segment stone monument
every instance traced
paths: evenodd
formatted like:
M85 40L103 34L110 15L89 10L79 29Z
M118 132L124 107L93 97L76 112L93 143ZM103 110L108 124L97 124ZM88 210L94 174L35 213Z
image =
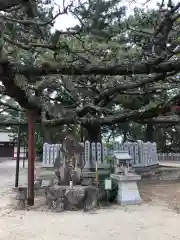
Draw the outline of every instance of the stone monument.
M64 139L62 143L62 146L56 159L54 165L55 171L56 177L57 175L59 185L64 184L68 185L66 184L74 185L79 182L80 182L81 170L83 168L83 164L81 156L84 150L83 146L75 140L74 136L72 134L68 134ZM60 151L64 154L60 155Z
M114 151L114 157L116 168L115 173L111 174L111 178L118 183L118 188L117 201L120 205L139 204L143 201L142 200L140 196L137 184L137 181L141 180L141 176L134 173L134 172L131 166L132 166L132 159L127 152Z
M46 203L50 209L60 212L64 210L84 209L85 211L90 210L96 206L96 202L98 194L98 189L94 186L90 185L86 186L80 186L81 171L85 165L82 160L81 155L84 151L84 149L82 145L76 141L72 134L68 134L64 139L59 154L55 160L54 166L56 175L58 179L58 185L55 185L46 187L45 193L46 199ZM80 174L78 174L78 170L80 170Z

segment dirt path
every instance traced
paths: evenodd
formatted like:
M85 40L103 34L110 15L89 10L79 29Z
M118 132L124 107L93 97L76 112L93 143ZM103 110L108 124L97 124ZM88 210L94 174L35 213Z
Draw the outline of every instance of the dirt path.
M128 240L176 240L180 239L180 232L179 228L180 216L172 204L176 204L180 202L180 183L168 184L146 185L141 184L141 192L144 199L145 203L140 206L136 206L122 207L116 206L106 209L97 210L94 214L90 213L74 212L54 213L40 210L39 208L28 211L13 211L9 206L9 210L7 207L8 200L14 181L14 167L11 162L7 171L6 164L0 169L0 204L1 208L0 213L0 240L48 240L52 239L71 240L97 240L101 239L108 240L116 240L122 238ZM26 181L26 170L21 170L21 182ZM6 168L6 174L3 175L3 171L5 173ZM155 199L153 202L150 200Z
M15 161L11 160L5 160L0 162L0 216L4 216L5 214L10 212L12 211L11 207L12 201L12 196L14 195L12 190L14 186L15 180ZM23 169L22 166L22 162L20 165L20 172L19 183L20 185L24 185L27 181L27 169ZM0 228L1 230L1 226Z
M97 240L101 239L108 240L115 240L122 238L129 240L137 240L141 239L152 240L165 240L180 239L179 223L180 219L180 215L179 215L163 206L154 206L147 204L141 206L125 207L119 207L97 211L96 214L84 214L80 212L67 212L59 214L35 211L23 212L12 212L0 219L0 239L3 240L42 240L56 239L67 240Z

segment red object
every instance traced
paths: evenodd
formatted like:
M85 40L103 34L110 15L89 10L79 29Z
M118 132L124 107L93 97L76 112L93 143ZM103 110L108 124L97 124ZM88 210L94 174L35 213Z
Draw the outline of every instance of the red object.
M15 160L15 152L13 148L13 154L12 159Z
M29 206L33 206L34 204L34 173L35 155L35 117L33 112L29 110L27 114L28 122L28 204Z
M179 106L175 105L173 106L171 106L170 111L176 113L176 112L180 112L180 106L178 105Z

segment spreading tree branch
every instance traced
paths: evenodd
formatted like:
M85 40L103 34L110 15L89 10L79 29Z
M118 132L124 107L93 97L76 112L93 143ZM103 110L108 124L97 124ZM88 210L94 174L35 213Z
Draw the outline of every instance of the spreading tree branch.
M150 60L148 61L139 63L129 64L108 65L106 64L98 65L93 65L89 64L85 65L76 64L72 65L68 64L64 65L56 63L52 64L49 62L44 62L41 67L37 66L30 66L18 64L11 64L12 68L14 68L15 73L27 76L44 76L56 74L69 75L93 75L91 74L100 75L109 75L113 76L118 75L125 75L142 74L163 73L172 72L174 71L179 72L180 70L180 61L176 60L173 60L165 61L159 64L156 64L155 61Z

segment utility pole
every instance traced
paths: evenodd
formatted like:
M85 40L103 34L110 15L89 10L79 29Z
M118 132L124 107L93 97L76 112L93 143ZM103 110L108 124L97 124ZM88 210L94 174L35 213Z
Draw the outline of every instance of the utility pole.
M34 112L30 110L29 109L27 113L28 125L28 204L29 206L33 206L34 204L34 174L35 156L35 119Z
M16 163L16 167L15 182L15 187L18 187L19 185L19 169L20 157L20 153L21 137L21 112L19 112L19 123L18 127L17 142L17 152Z

